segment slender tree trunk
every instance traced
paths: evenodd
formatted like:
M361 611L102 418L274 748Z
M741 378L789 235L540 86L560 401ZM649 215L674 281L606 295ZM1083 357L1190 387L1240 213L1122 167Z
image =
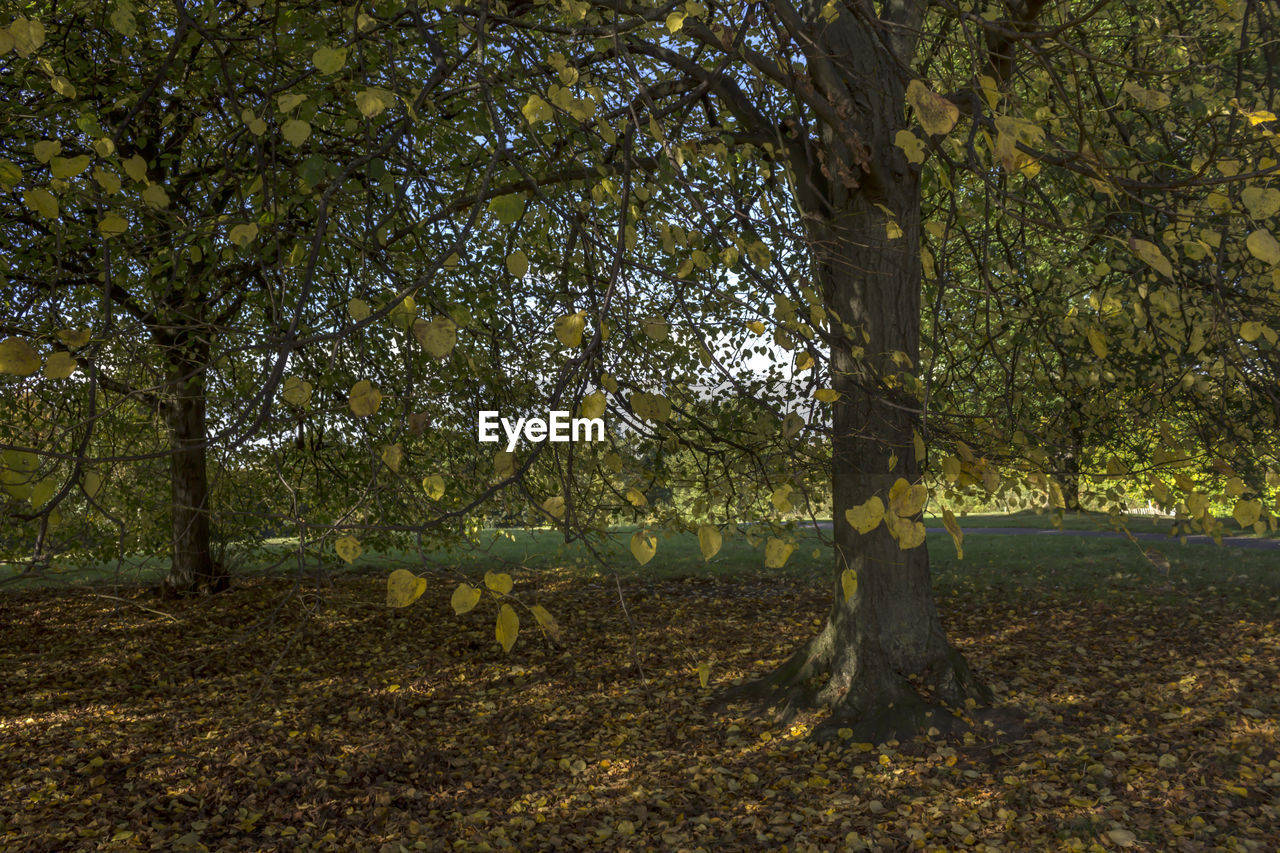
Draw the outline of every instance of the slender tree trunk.
M214 561L211 553L206 454L205 387L205 361L196 352L193 357L176 359L171 363L165 416L171 445L171 498L172 552L171 567L162 585L163 595L170 597L220 591L226 588L229 580L225 568Z
M905 111L903 88L895 69L878 64L874 50L853 42L859 33L846 28L850 41L842 43L832 27L829 54L840 57L851 112L866 119L858 123L859 140L844 137L827 127L810 148L807 162L796 163L798 201L808 223L814 267L830 317L832 382L840 397L834 406L833 467L834 560L831 607L824 628L771 675L728 696L755 697L781 709L782 718L807 705L829 707L832 713L817 733L819 737L848 727L860 743L902 739L933 727L948 731L959 721L942 705L960 706L967 700L988 703L992 697L945 638L932 593L927 546L903 550L884 524L863 535L847 522L844 512L878 495L887 506L890 487L899 477L916 484L921 476L912 433L918 428L920 403L912 388L918 361L921 293L919 176L893 144ZM856 592L846 601L840 578L847 568L857 576Z

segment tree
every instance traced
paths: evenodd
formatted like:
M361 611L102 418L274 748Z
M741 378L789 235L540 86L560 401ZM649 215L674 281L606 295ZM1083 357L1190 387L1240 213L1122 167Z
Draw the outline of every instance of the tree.
M1267 63L1271 13L1251 5L1185 13L1140 2L1083 8L1034 2L991 7L978 15L947 4L831 2L824 4L568 4L558 12L515 6L495 15L493 35L530 60L521 83L535 83L522 110L528 144L571 138L591 172L545 170L518 183L536 204L554 205L569 180L591 180L601 245L618 244L610 270L572 294L594 310L614 294L672 322L672 335L627 336L614 348L592 339L583 359L629 346L632 398L611 401L651 421L670 442L732 441L731 434L687 419L693 395L681 384L736 336L725 321L774 326L776 345L794 350L796 374L812 368L819 400L831 401L830 460L836 532L831 608L824 630L775 673L746 690L790 709L816 701L833 707L830 725L872 740L949 722L934 703L953 706L990 697L945 639L933 601L919 513L934 482L938 499L964 488L1037 489L1063 501L1051 446L1111 446L1132 438L1109 435L1117 418L1090 405L1059 431L1038 421L1055 398L1055 371L1129 409L1130 421L1196 413L1199 435L1172 436L1143 456L1148 472L1211 459L1232 470L1261 454L1269 467L1277 409L1264 377L1273 375L1277 303L1268 272L1280 261L1266 224L1272 221L1274 63ZM938 369L984 352L1020 374L1019 349L1041 366L995 395L972 383L938 389ZM786 438L825 431L822 409L805 421L786 394L766 395ZM1206 498L1189 479L1175 492L1152 484L1165 505L1185 494L1185 510L1204 528L1213 527ZM604 135L593 138L575 100L582 89L621 93L594 112ZM1254 475L1240 517L1253 524L1271 486ZM933 306L929 352L919 348L925 305ZM784 439L776 453L822 465L822 454L796 454ZM1223 417L1232 405L1249 411L1248 427ZM924 482L927 442L939 462ZM771 299L774 317L752 318Z

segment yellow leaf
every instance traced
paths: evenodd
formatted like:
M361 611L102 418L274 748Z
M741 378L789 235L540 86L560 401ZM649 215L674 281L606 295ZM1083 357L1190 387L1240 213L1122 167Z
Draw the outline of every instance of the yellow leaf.
M945 508L943 515L943 520L944 526L952 537L957 553L957 559L963 559L963 550L962 546L964 533L959 526L954 514L950 508Z
M756 334L763 334L766 328L764 322L757 320L755 321L751 321L746 324L749 330Z
M813 367L814 360L811 354L806 350L801 350L797 352L794 361L794 367L796 372L802 372Z
M674 34L678 32L682 29L685 20L687 16L684 12L676 11L667 16L665 23L669 33Z
M348 313L354 322L361 322L369 316L370 312L370 308L365 300L358 298L354 298L349 301L347 308Z
M529 262L526 254L521 250L517 250L509 255L506 260L506 266L511 275L517 278L523 278L529 270Z
M765 546L765 568L779 568L784 565L796 548L795 544L774 537L770 537Z
M57 219L59 214L59 204L55 196L45 188L32 188L24 191L22 196L25 206L47 219Z
M513 452L507 451L496 451L494 458L494 477L498 480L506 480L515 475L515 456Z
M335 541L335 549L338 555L344 560L349 563L353 562L359 557L362 552L362 546L358 539L350 535L345 535Z
M1232 513L1233 517L1242 528L1250 527L1258 521L1261 515L1262 505L1260 501L1254 500L1240 500L1236 504Z
M127 176L136 182L146 182L147 161L140 155L136 154L122 161L122 165L125 171Z
M110 238L123 233L128 229L128 222L124 217L115 212L109 212L99 223L99 229L105 238Z
M424 490L429 498L433 500L437 500L441 498L445 492L445 482L442 476L438 474L432 474L425 477L422 482Z
M1264 325L1256 321L1247 321L1241 324L1239 331L1240 337L1247 342L1252 342L1258 339L1263 333Z
M338 72L345 65L347 57L347 49L341 48L321 47L311 54L312 63L322 75L330 75Z
M289 404L302 408L308 408L312 392L312 385L307 381L303 380L296 376L290 376L285 379L282 385L282 397Z
M387 583L387 607L404 607L410 605L422 595L427 585L426 580L417 577L407 570L398 568L389 575Z
M576 347L580 345L585 327L584 311L579 311L574 313L561 316L554 322L554 334L565 347Z
M697 532L700 549L705 561L708 561L716 555L722 546L722 536L718 528L712 525L701 525Z
M537 623L551 639L558 642L561 638L561 631L555 619L543 606L535 604L529 610L534 616Z
M906 92L906 100L912 106L921 125L929 135L939 135L948 133L955 125L959 117L959 108L947 99L933 92L921 80L912 80L908 85Z
M656 553L657 542L656 537L652 536L645 530L637 530L630 539L630 549L633 555L642 566L648 563Z
M1265 219L1280 211L1280 189L1251 186L1244 189L1241 193L1241 201L1254 219Z
M33 144L33 153L39 163L48 163L53 157L61 152L62 148L61 142L57 140L42 140Z
M496 639L506 653L510 651L516 640L519 629L519 616L510 604L503 604L497 618L495 630Z
M56 93L70 99L74 99L77 94L77 90L66 76L56 75L50 81L51 87Z
M828 389L824 388L815 390L813 397L823 403L834 403L839 397L838 393L833 389Z
M53 157L48 165L54 178L67 179L80 174L90 165L92 158L88 155L81 155L70 158Z
M35 350L26 340L16 337L9 337L0 342L0 372L18 376L28 376L39 370L41 364L39 356Z
M1280 263L1280 244L1270 232L1259 229L1249 234L1246 243L1246 247L1253 256L1264 263L1274 266Z
M1087 338L1091 348L1097 358L1102 359L1106 358L1108 351L1107 343L1103 334L1097 328L1089 327L1086 332Z
M45 32L43 24L37 20L29 20L23 17L17 17L12 22L7 31L18 54L24 58L36 51L43 45L45 38Z
M295 93L284 93L277 96L277 108L282 113L287 113L298 107L307 100L307 95Z
M846 521L861 534L869 533L877 527L883 519L885 507L881 497L873 496L861 505L845 510Z
M254 241L258 235L258 225L254 223L235 225L229 231L228 236L231 242L241 247L245 247L250 243Z
M281 128L282 137L289 143L294 146L301 146L309 137L311 133L311 127L309 123L305 121L297 119L290 119L283 124Z
M45 364L43 373L46 378L53 379L63 379L68 377L78 368L78 362L68 352L58 351L50 355Z
M383 446L381 454L381 460L385 464L393 471L398 473L403 459L403 447L398 443Z
M659 318L651 318L646 320L642 324L642 329L645 334L656 342L665 342L669 337L669 323Z
M927 499L928 495L926 487L922 484L911 485L904 478L898 478L890 489L889 498L889 509L899 516L904 517L912 517L921 511Z
M770 497L771 502L773 506L778 512L783 513L790 511L792 508L792 504L789 498L793 490L791 484L786 484L773 491Z
M1131 237L1129 243L1130 250L1141 260L1166 277L1173 278L1173 268L1169 261L1155 244L1148 241Z
M962 462L958 457L951 455L943 459L943 473L945 478L950 482L956 482L962 474Z
M367 119L375 117L383 112L395 103L395 95L389 91L378 87L371 87L363 90L355 95L356 106Z
M416 320L413 325L413 334L419 343L430 356L437 358L445 358L452 352L457 340L457 327L455 322L447 316L436 316L430 322L420 319Z
M709 686L710 664L707 662L703 662L698 665L697 670L700 686L705 689Z
M858 585L858 578L856 572L850 568L846 568L841 573L840 580L844 601L848 602L856 593Z
M782 431L784 438L790 439L797 435L804 426L806 422L802 416L795 412L791 412L783 419L782 426Z
M594 419L602 416L606 407L606 398L603 392L597 391L584 396L579 407L579 416L583 418Z
M451 603L456 615L462 615L472 610L481 599L482 593L479 589L474 588L463 581L454 591L451 597Z
M633 488L629 488L625 495L626 500L637 508L645 507L648 503L646 496L640 490Z
M490 571L486 571L484 578L485 584L490 590L499 595L506 595L510 593L513 588L513 581L509 573L497 573Z
M378 410L382 396L381 392L372 385L368 380L360 380L354 384L350 390L348 397L349 406L354 415L358 417L370 416Z
M631 395L630 403L633 410L637 415L645 419L657 422L665 422L670 418L671 410L670 401L661 395L638 392Z
M90 470L83 473L82 488L86 496L91 499L95 497L101 488L102 482L101 476L95 471Z
M914 548L924 543L926 536L926 528L922 522L916 521L914 522L900 522L898 526L898 539L900 548L904 550Z
M95 167L93 174L94 178L105 191L109 195L113 195L120 191L122 184L118 176L111 172L101 167Z
M563 518L566 510L564 497L560 495L554 495L546 499L542 505L542 509L553 518L559 520Z

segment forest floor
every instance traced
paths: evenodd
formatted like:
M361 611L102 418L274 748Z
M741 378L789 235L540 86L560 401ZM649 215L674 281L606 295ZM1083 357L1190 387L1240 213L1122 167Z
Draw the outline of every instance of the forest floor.
M740 707L716 714L707 701L719 686L768 671L814 630L825 608L826 580L795 575L613 577L568 570L514 571L514 597L544 606L559 622L563 640L552 644L521 607L521 636L508 654L495 641L492 597L461 617L448 604L460 574L427 573L427 592L408 609L386 609L386 570L333 575L327 582L254 577L211 599L162 604L141 588L22 589L0 594L0 849L18 851L127 850L755 850L1002 850L1270 851L1280 849L1280 603L1273 585L1223 563L1217 579L1173 580L1101 566L1062 582L1062 572L1029 570L1001 585L981 550L939 574L940 605L950 636L995 691L999 712L956 741L923 738L886 746L806 739L818 714L781 727Z

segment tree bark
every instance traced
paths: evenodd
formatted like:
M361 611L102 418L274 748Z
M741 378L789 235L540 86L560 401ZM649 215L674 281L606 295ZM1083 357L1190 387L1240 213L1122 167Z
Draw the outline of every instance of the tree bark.
M230 582L225 567L214 561L211 551L206 454L205 386L206 370L205 360L197 350L171 361L167 385L165 416L171 447L171 509L172 543L171 567L160 588L165 598L222 591Z
M786 718L801 707L830 707L831 714L815 734L821 737L848 727L860 743L906 738L928 729L951 730L960 721L943 706L959 706L970 700L987 704L992 696L944 636L933 596L926 545L903 550L884 524L863 535L848 523L844 512L878 495L887 507L890 487L899 477L916 484L921 473L912 438L920 417L920 403L910 389L919 356L921 281L919 238L921 202L918 169L909 165L894 143L905 112L904 85L894 69L878 61L876 47L863 41L855 27L829 27L826 53L846 76L825 90L846 95L850 113L857 116L857 140L828 126L794 168L798 176L796 197L808 226L814 267L829 314L832 380L839 397L834 406L832 483L835 553L831 606L824 628L771 675L731 693L728 698L760 698ZM846 601L840 579L847 568L859 579L855 594Z

